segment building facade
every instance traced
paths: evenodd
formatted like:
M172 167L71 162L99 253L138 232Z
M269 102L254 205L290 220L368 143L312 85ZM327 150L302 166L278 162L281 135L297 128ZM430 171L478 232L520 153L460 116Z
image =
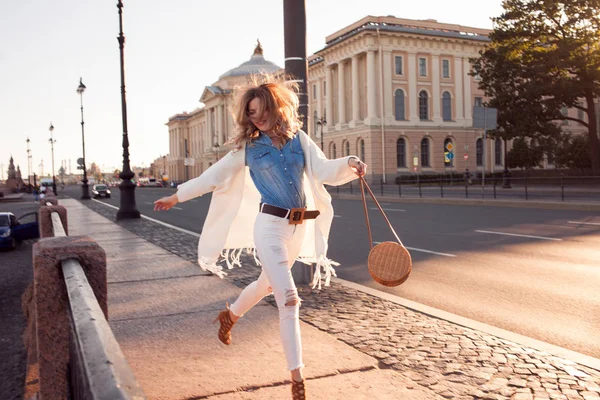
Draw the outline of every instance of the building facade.
M491 172L504 170L506 144L500 139L484 139L484 130L473 126L473 109L486 101L484 94L478 87L478 78L471 75L470 58L476 58L489 40L489 30L437 22L433 20L412 20L396 18L368 16L326 37L326 46L308 58L308 80L309 112L306 130L330 159L353 154L358 156L369 165L369 180L392 182L400 174L464 172L468 168L472 173L483 171ZM183 181L199 175L227 151L222 144L232 137L233 125L228 109L234 85L246 83L248 75L263 72L277 73L283 70L265 59L259 42L250 60L220 76L217 82L205 88L200 98L204 106L193 111L172 116L168 122L170 140L168 162L168 173L171 180ZM564 129L577 133L584 130L582 125L566 120ZM551 160L544 160L544 167L552 167ZM578 110L564 110L571 116Z

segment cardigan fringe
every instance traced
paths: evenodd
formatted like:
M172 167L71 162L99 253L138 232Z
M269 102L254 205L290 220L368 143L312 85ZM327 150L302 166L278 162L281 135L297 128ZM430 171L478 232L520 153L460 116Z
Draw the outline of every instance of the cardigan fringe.
M198 263L202 269L216 275L222 279L229 274L223 270L223 265L218 264L224 262L228 269L233 269L234 266L241 267L241 253L245 250L247 255L253 255L255 263L258 267L262 265L257 257L256 248L241 248L239 249L223 249L218 259L215 263L208 263L199 258ZM326 286L330 286L331 276L337 277L335 270L332 266L340 266L338 262L331 260L324 256L320 256L317 260L315 257L299 257L295 260L306 265L311 265L315 264L315 269L311 284L313 289L317 288L322 290L322 285Z

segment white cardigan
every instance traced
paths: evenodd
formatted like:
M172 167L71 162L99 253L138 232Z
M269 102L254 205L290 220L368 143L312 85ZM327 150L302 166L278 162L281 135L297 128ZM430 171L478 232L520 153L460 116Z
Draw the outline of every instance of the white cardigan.
M231 151L198 177L178 186L177 197L181 203L212 191L213 195L198 244L198 262L201 268L209 271L222 278L226 274L217 262L224 261L230 269L235 265L241 266L240 257L243 248L250 252L254 249L253 228L259 209L260 195L249 175L249 170L245 165L245 147ZM336 273L332 265L340 265L326 258L329 233L334 214L330 196L323 184L334 185L342 185L358 177L348 165L350 156L329 161L320 149L304 131L297 131L305 158L305 169L303 186L306 196L306 205L308 210L319 210L320 214L316 219L303 221L307 226L306 233L300 254L297 260L307 264L316 263L312 284L321 288L321 268L325 275L325 286L329 285L330 277Z

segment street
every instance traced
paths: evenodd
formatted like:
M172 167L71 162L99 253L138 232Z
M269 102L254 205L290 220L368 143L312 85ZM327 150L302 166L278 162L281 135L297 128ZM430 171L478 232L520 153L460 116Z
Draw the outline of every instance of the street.
M329 256L342 264L337 269L338 277L394 294L404 298L504 329L596 357L600 357L600 344L597 339L600 323L600 216L597 212L422 204L382 203L391 222L413 257L413 272L408 281L399 287L387 288L375 283L369 275L366 264L369 247L362 202L354 200L334 200L335 216L330 237ZM145 216L197 233L201 232L210 197L206 196L179 204L168 212L152 212L152 202L161 197L173 193L173 188L136 188L137 209ZM393 240L392 234L373 203L369 204L374 241ZM119 207L119 188L112 188L112 198L99 201ZM81 190L77 187L66 187L63 194L78 198Z

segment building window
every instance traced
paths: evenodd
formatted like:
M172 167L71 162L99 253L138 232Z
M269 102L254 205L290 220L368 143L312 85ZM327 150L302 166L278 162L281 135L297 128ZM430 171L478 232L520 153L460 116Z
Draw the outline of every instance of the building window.
M399 138L397 142L397 168L406 168L406 139L404 138Z
M482 107L483 105L483 101L482 97L475 97L474 100L474 106L477 107Z
M495 165L498 165L496 166L502 165L502 139L500 138L496 138L495 141Z
M350 148L349 141L345 140L343 144L343 156L349 156L350 154Z
M327 96L326 85L326 81L323 81L323 96Z
M427 138L423 138L421 142L421 167L430 167L430 163L429 144L429 139Z
M335 143L331 143L330 146L330 159L335 159L337 158L336 153L336 147Z
M428 105L428 96L427 92L423 90L419 94L419 112L420 120L424 121L429 120Z
M401 120L405 120L405 98L404 91L401 89L397 89L395 92L395 119L399 121Z
M452 111L451 107L452 99L450 93L446 91L447 92L443 92L442 99L443 121L452 121Z
M419 58L419 76L424 77L428 76L427 75L427 62L426 58Z
M395 56L395 74L398 75L403 75L403 57L401 56Z
M360 139L358 143L359 155L358 155L360 159L364 162L365 160L365 144L363 139Z
M454 153L454 146L452 142L452 139L448 138L446 138L444 142L444 163L445 167L453 167L454 165L453 159Z
M476 142L476 165L479 167L483 166L483 141L480 137Z
M443 60L442 61L442 74L443 78L450 78L450 61L446 59L445 59Z
M316 99L317 97L317 85L315 84L312 85L313 93L313 99Z

